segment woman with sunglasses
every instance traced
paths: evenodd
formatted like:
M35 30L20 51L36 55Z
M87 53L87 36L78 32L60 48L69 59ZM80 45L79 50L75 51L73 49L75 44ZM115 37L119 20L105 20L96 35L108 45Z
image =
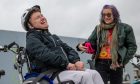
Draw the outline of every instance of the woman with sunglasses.
M123 68L133 56L135 53L137 49L136 41L135 38L132 27L129 25L121 22L120 20L120 16L118 11L114 5L104 5L104 6L101 12L100 24L96 26L94 30L86 42L82 43L79 43L77 46L77 50L92 54L92 59L95 59L95 68L101 75L105 84L107 84L108 81L110 81L110 84L122 84L123 78ZM88 43L88 47L87 45ZM93 51L95 52L92 52Z

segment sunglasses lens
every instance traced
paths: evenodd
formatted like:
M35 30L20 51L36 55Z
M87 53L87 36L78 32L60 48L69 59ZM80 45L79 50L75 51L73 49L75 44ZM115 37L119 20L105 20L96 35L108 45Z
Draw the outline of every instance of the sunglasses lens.
M103 17L108 16L106 17L111 17L112 14L110 13L105 13L104 12Z
M111 13L109 13L108 12L107 17L111 17Z

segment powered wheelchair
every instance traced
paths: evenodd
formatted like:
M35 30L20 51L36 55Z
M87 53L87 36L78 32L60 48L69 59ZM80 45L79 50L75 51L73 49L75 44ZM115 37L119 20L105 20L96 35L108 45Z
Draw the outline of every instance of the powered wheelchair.
M60 81L60 79L58 75L60 73L56 73L53 77L50 77L46 74L49 74L53 72L55 72L57 71L53 69L51 70L46 71L42 73L40 73L32 72L32 64L31 64L28 56L26 52L26 49L23 47L19 46L16 42L13 42L8 45L4 45L4 46L0 48L0 51L2 51L6 52L11 51L15 54L16 54L15 59L16 60L14 64L14 67L16 71L17 69L19 76L20 84L54 84L53 81L55 77L57 77L58 83L59 84L75 84L72 80L66 81ZM24 77L22 70L23 66L26 62L27 66L27 71L28 71Z

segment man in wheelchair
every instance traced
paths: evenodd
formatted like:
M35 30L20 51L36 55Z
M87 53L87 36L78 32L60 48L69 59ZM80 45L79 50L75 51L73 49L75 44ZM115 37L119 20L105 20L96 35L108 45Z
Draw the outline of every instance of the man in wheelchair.
M48 23L46 19L41 13L41 11L40 6L36 5L26 10L25 12L22 16L21 20L23 28L27 31L26 38L26 48L28 56L32 66L32 72L42 73L43 72L49 71L49 75L47 72L47 76L52 78L54 83L57 84L63 84L63 81L67 81L71 80L76 84L104 84L102 79L100 75L96 70L84 69L84 64L81 60L80 62L80 58L77 52L72 48L65 43L63 43L57 35L54 35L49 32L48 27Z

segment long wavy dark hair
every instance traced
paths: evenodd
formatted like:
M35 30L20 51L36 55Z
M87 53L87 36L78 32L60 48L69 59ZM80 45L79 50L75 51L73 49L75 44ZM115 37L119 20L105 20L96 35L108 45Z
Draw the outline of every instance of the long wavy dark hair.
M121 22L120 17L120 15L117 9L114 5L104 5L102 10L101 13L100 21L101 23L104 22L103 15L103 10L106 9L111 9L112 11L113 16L115 24L116 23Z

